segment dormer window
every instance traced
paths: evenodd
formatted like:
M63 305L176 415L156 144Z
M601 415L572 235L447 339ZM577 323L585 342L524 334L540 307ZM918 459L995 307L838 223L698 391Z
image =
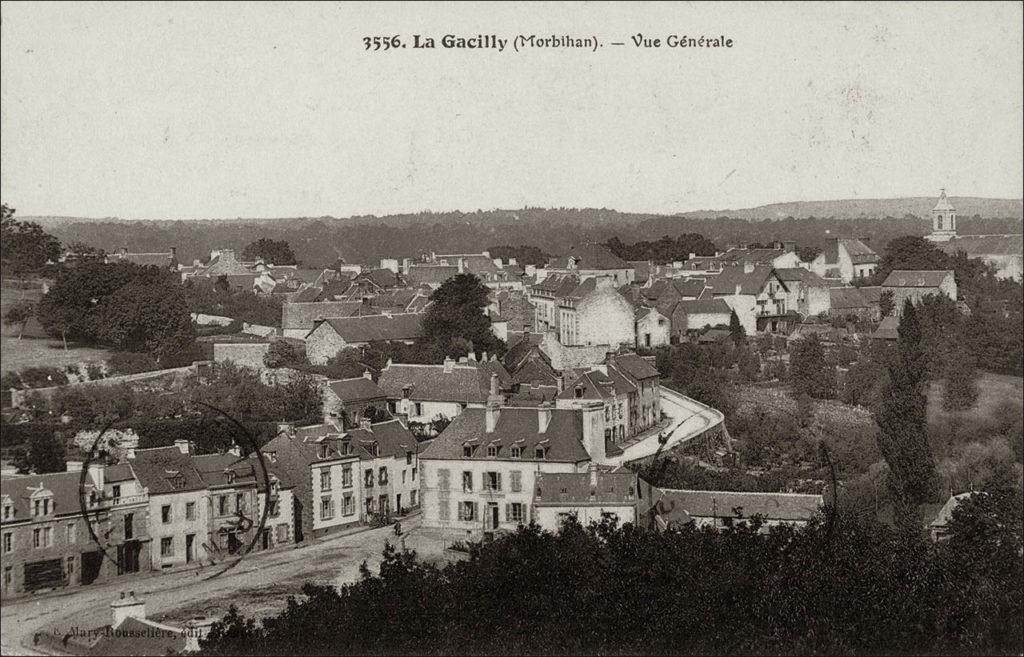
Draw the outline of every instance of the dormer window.
M495 445L489 445L487 451L488 457L497 457L499 452L499 447Z
M53 497L51 492L42 488L41 490L32 495L32 515L37 517L50 515L53 511Z
M473 445L463 445L463 455L466 459L472 457L473 453Z
M230 470L226 472L226 475L228 484L233 484L235 479L235 472Z
M318 445L318 459L327 459L329 452L329 447L326 445Z
M277 456L276 451L268 451L263 453L265 454L265 455L271 463L276 463L277 459Z
M510 451L511 451L511 458L521 458L522 454L522 449L518 446L513 446Z
M172 489L177 490L182 490L185 486L185 479L183 475L179 472L175 472L168 476L168 482Z
M545 459L545 451L546 451L544 447L539 446L535 448L535 458L541 460Z

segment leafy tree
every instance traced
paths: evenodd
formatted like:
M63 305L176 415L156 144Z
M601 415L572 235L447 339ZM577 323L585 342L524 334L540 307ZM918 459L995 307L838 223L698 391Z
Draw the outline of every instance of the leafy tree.
M740 374L743 379L748 382L754 382L759 378L760 372L760 362L758 357L748 345L745 344L737 350L736 359L737 366Z
M724 374L713 367L711 358L706 351L689 343L674 346L672 358L671 384L673 388L690 397L715 408L729 416L733 408L732 398Z
M19 326L18 338L21 339L25 328L28 322L35 315L36 305L33 301L21 301L12 306L4 317L4 323L8 325L15 325Z
M835 397L836 391L836 377L835 368L826 361L824 349L817 335L813 334L805 338L798 340L791 355L790 370L790 378L795 392L799 395L806 395L812 398L821 399L830 399Z
M893 315L895 308L894 293L890 290L884 290L879 296L879 308L881 317L887 317Z
M66 374L62 369L53 367L29 367L20 371L20 378L23 385L28 388L40 388L64 385L68 383L68 379Z
M136 279L123 286L103 300L100 305L101 313L96 338L119 349L133 351L143 351L151 354L162 363L189 349L195 339L195 331L189 311L185 295L179 286L167 280L152 280Z
M286 340L275 340L270 343L268 350L263 359L264 365L270 368L293 367L307 363L304 353L299 350L296 346Z
M923 351L921 329L914 306L907 300L898 331L897 352L889 364L889 383L882 398L882 405L874 417L880 429L878 436L879 447L889 467L889 485L898 515L897 520L906 531L919 531L921 526L916 506L924 503L937 501L939 493L936 469L926 433L926 356Z
M943 398L943 408L948 411L961 410L966 410L972 407L977 401L979 393L977 381L978 375L973 357L965 347L961 346L953 349L945 365L945 382Z
M687 260L691 254L702 256L714 255L716 251L715 245L703 235L696 233L685 233L674 238L666 234L656 241L639 241L629 245L624 244L617 236L606 241L604 245L616 255L625 260L638 261L652 261L658 264L662 264Z
M741 323L735 310L731 310L729 325L730 339L733 341L734 345L738 347L746 343L746 335L745 330Z
M49 262L55 262L60 256L60 242L54 237L45 232L42 227L33 222L21 222L14 218L15 210L2 203L2 216L0 216L0 266L4 273L21 274L38 271Z
M65 471L65 452L63 442L57 434L33 434L30 438L25 450L19 453L16 458L14 464L20 474L42 474Z
M885 247L879 265L874 276L874 281L879 285L894 270L936 270L949 269L948 262L948 256L931 242L921 237L908 235L891 240Z
M423 320L424 341L434 353L436 363L446 355L455 356L467 355L471 348L479 352L500 353L505 350L505 344L493 334L489 318L485 312L488 302L489 289L474 274L460 274L445 281L430 297L433 303L429 306ZM457 340L465 341L457 353L447 351L458 346Z
M288 242L284 240L277 241L267 238L261 238L245 246L242 255L242 259L248 261L254 261L261 258L265 263L276 265L297 265L296 257Z

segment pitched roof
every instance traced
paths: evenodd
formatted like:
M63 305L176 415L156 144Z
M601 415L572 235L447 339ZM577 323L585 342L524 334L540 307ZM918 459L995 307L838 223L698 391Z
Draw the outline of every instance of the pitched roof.
M935 245L945 252L952 255L962 251L969 257L977 257L989 255L1015 255L1020 256L1024 251L1024 234L1010 234L1006 235L966 235L953 238L945 242L940 242Z
M252 462L246 457L242 457L229 453L217 454L197 455L192 457L193 464L208 487L255 485L256 475ZM229 478L229 473L233 474Z
M817 515L823 503L823 497L818 495L786 493L689 490L660 490L655 495L655 501L661 500L663 507L667 506L672 510L662 516L667 522L687 522L691 517L714 518L735 517L734 509L739 509L745 519L761 514L768 520L791 521L808 521Z
M727 315L731 314L731 310L723 298L713 298L711 299L704 299L682 300L674 307L674 313L678 313L687 315L698 314L723 314Z
M879 303L881 295L884 290L881 286L861 286L859 289L864 298L873 304Z
M471 403L484 403L489 395L491 374L497 374L499 378L499 387L506 387L512 383L511 377L500 361L473 362L457 363L451 367L451 371L446 373L443 365L399 364L395 362L381 370L377 383L389 399L401 398L406 387L410 388L410 398L419 401L441 401Z
M767 265L772 265L775 259L787 253L786 249L764 248L756 248L752 249L742 248L733 248L718 256L714 256L714 260L723 265L740 265L744 264Z
M123 481L130 481L136 478L128 463L120 463L105 468L104 477L104 481L110 483L115 483Z
M944 527L948 526L952 519L954 510L959 506L962 501L976 494L976 492L966 492L950 496L940 510L935 518L930 525L934 527Z
M414 435L396 418L385 422L373 424L369 430L361 428L349 430L347 433L359 448L360 458L364 460L374 458L370 448L374 442L378 444L378 457L394 457L405 456L407 452L417 452L420 448Z
M671 279L672 287L683 297L690 297L695 299L699 297L707 285L707 278L691 278L679 279Z
M402 313L404 314L375 315L329 319L325 320L342 339L349 343L359 343L377 341L402 340L412 340L422 335L422 313Z
M569 257L574 258L576 262L576 268L583 270L599 270L630 269L629 264L606 247L602 245L591 243L586 243L575 246L566 255L549 259L549 267L561 269L567 268Z
M368 378L361 376L355 378L330 381L328 385L333 393L339 397L343 402L361 401L386 398L386 394L378 385Z
M894 316L888 316L883 318L878 327L872 335L872 338L888 340L898 340L898 333L899 319Z
M511 459L511 448L514 444L522 449L522 457L514 460L535 461L535 447L545 447L545 461L578 462L591 460L582 443L583 431L582 413L576 410L564 409L549 409L550 420L544 434L539 431L539 410L535 408L502 407L499 411L494 431L489 433L485 429L485 419L486 409L470 408L458 415L421 455L420 459L464 459L463 448L466 443L479 446L470 459ZM486 447L492 444L500 447L498 457L487 457Z
M585 506L589 505L606 506L622 506L636 504L639 496L638 477L634 472L596 472L596 485L591 486L591 476L589 472L573 473L548 473L538 472L535 477L534 504L538 506Z
M838 241L840 246L846 251L853 264L866 264L880 261L879 255L860 239L850 238L840 238Z
M534 293L538 293L556 298L561 298L567 296L576 289L579 284L579 279L573 275L567 274L550 274L547 277L531 286Z
M555 398L564 400L579 399L601 400L613 398L617 395L621 395L636 391L638 387L613 368L608 368L608 374L604 374L599 370L593 370L585 372L568 384L562 392Z
M829 288L830 300L830 306L832 310L855 309L869 308L874 305L864 296L858 288L854 287L836 287L834 288Z
M206 489L206 484L194 464L191 456L184 454L175 446L158 448L135 450L134 457L128 460L140 483L149 490L150 495L185 492ZM172 481L178 479L183 483L180 487L172 486Z
M458 267L453 265L437 265L428 264L424 265L414 265L410 266L406 277L411 284L441 284L458 274Z
M615 368L619 370L627 376L637 381L653 377L659 376L658 370L646 359L636 354L623 354L611 357L610 364Z
M14 520L31 519L30 499L34 490L43 488L53 493L52 509L54 514L58 516L81 513L80 494L80 484L82 473L78 471L33 475L29 475L0 478L0 494L10 497L13 506ZM91 481L86 474L88 490L91 490Z
M893 270L888 276L882 284L882 287L923 287L928 288L939 287L947 276L951 276L954 273L950 270Z
M634 281L638 283L644 283L650 278L650 261L627 261L628 266L633 268L635 273L634 276Z
M738 287L741 295L756 295L760 293L773 273L773 268L769 266L757 266L749 273L745 272L743 267L725 267L721 273L709 278L707 284L714 295L734 295Z
M509 371L514 371L524 362L531 352L536 349L539 353L539 346L543 339L543 334L528 333L524 333L520 339L514 343L510 340L511 346L502 358L502 362Z
M170 267L175 265L177 261L173 253L168 252L164 253L127 253L123 254L117 253L111 254L123 261L127 261L142 266L156 266L165 268Z
M810 270L799 267L793 268L776 268L776 273L783 282L799 282L809 286L815 286L826 287L827 283L819 276Z
M940 211L950 211L955 209L950 202L947 197L944 189L942 189L940 195L936 205L933 210Z
M359 300L344 301L294 302L282 304L282 329L311 329L317 319L326 319L344 317L349 317L360 314L363 310L363 303Z

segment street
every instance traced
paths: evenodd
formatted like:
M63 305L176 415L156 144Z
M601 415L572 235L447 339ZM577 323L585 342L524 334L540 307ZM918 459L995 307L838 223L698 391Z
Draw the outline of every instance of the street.
M662 412L672 420L667 430L670 435L663 449L667 450L685 443L702 434L707 430L724 422L724 415L717 410L663 386L660 389ZM661 446L658 440L659 432L655 432L642 440L626 447L622 455L609 459L609 462L620 465L651 456L656 453Z

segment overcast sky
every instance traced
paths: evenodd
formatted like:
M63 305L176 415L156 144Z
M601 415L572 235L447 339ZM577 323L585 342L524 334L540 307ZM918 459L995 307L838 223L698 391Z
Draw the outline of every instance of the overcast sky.
M657 212L734 208L784 201L935 195L943 185L955 196L1021 197L1022 166L1022 11L1020 3L717 5L465 5L119 4L2 4L2 199L21 213L168 219L382 214L408 211L566 206ZM605 46L597 51L400 50L364 52L363 35L483 35L510 39L517 34L596 36ZM663 39L670 34L723 35L734 40L733 49L646 49L609 45L638 33Z

